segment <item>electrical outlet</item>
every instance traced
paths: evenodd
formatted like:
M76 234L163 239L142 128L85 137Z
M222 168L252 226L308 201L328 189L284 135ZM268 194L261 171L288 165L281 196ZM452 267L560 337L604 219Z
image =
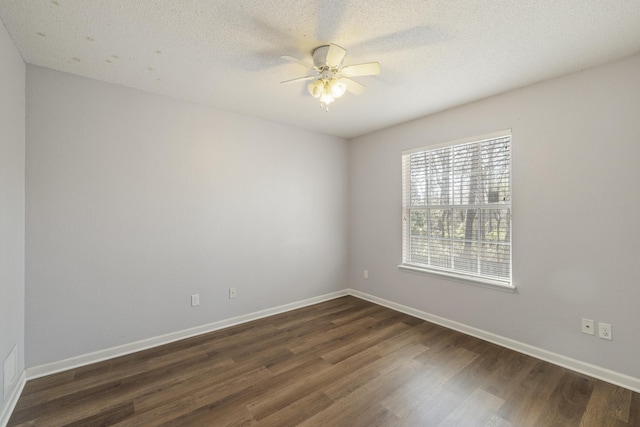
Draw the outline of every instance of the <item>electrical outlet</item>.
M199 294L194 294L192 295L191 296L191 306L194 307L200 305Z
M364 279L368 279L369 277L369 275L368 270L364 270L363 273L363 277Z
M612 340L612 331L611 326L612 325L600 322L598 323L599 329L599 338L603 339Z
M231 287L230 289L229 287L229 299L233 299L236 298L237 294L236 289L235 287Z
M582 318L582 333L592 335L595 335L594 320L590 319Z

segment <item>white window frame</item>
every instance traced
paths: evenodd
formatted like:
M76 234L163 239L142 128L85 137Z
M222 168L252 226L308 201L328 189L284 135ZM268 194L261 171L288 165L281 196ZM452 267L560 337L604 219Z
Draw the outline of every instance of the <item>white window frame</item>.
M471 284L509 292L513 292L515 288L513 283L512 260L512 238L513 234L512 223L512 173L511 169L512 149L512 141L511 129L435 145L424 146L402 151L402 262L398 267L403 271L431 274L462 281ZM467 205L455 204L455 200L448 204L411 206L411 181L410 172L406 169L410 168L410 156L417 153L432 152L444 148L474 144L503 138L509 138L508 184L508 195L505 200L489 203L472 205L474 209L507 209L509 213L508 218L509 237L508 242L500 242L503 246L508 245L509 250L508 265L509 277L499 277L483 274L479 271L473 272L456 270L454 267L450 268L436 266L414 261L411 254L411 223L410 216L412 210L421 210L439 208L446 206L450 209L465 209L471 207ZM451 257L453 266L455 257L452 252ZM481 242L478 235L475 241ZM451 171L451 177L456 175Z

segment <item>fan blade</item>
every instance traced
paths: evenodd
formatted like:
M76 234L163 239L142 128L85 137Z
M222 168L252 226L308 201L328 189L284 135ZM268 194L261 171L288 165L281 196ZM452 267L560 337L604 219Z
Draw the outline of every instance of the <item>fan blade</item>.
M347 66L343 67L341 71L343 75L348 77L377 75L380 74L380 66L378 62L369 62L371 63L366 63Z
M354 94L361 94L365 89L365 87L359 83L355 81L345 77L341 77L343 78L340 78L340 82L344 83L346 87L346 90Z
M346 50L339 46L334 44L330 44L326 56L326 63L329 67L334 68L338 68L344 58L346 54Z
M313 65L306 62L290 56L281 56L281 59L287 60L287 61L301 65L309 69L314 69L314 67Z
M301 77L283 81L279 83L287 83L299 81L306 81L311 80L317 78L317 76L303 76L305 77Z

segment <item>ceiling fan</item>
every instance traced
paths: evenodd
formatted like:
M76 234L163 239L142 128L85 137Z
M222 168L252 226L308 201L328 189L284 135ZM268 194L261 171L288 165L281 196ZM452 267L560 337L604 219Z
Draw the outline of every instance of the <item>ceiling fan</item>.
M310 70L315 71L315 74L283 81L282 83L313 80L306 85L309 93L320 101L320 106L328 112L328 105L347 91L356 94L360 93L366 88L350 78L352 77L375 75L380 74L380 66L378 62L373 62L351 65L341 66L347 51L343 48L334 44L318 46L312 52L313 64L298 59L290 56L281 56L282 59L301 65Z

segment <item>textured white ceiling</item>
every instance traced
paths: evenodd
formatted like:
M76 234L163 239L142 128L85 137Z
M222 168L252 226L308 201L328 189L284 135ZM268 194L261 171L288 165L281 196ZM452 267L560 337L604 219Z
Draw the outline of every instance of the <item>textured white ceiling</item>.
M24 59L28 63L263 118L311 130L349 138L518 87L566 74L640 52L640 0L631 0L332 0L270 0L0 0L0 16ZM332 42L348 49L344 64L379 61L383 72L378 76L353 78L368 88L362 95L347 94L332 105L328 114L319 108L319 102L305 92L305 82L282 85L278 82L307 74L303 67L280 60L280 55L290 55L310 62L312 48Z

